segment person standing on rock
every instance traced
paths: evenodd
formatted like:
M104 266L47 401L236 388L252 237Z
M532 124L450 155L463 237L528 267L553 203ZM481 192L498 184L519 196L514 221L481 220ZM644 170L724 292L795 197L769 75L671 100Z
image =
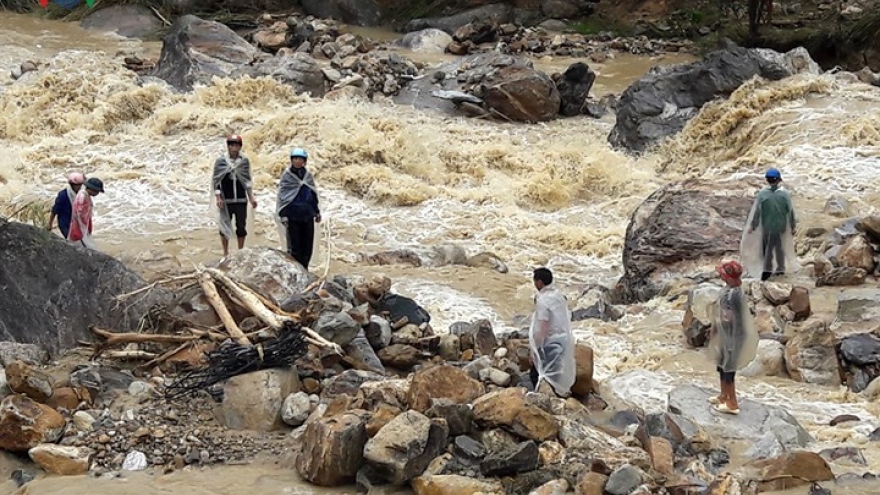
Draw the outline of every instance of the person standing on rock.
M67 187L58 192L53 206L51 210L48 226L48 230L51 232L56 216L58 220L58 227L63 237L67 239L68 237L72 214L72 208L77 194L86 180L82 173L73 172L67 176L68 183Z
M533 364L530 374L531 379L537 391L547 393L552 392L561 397L567 397L576 379L575 354L575 344L570 325L571 318L566 299L553 285L553 274L548 268L537 268L533 274L533 282L538 291L535 300L535 309L529 334L529 341Z
M720 379L720 394L716 397L710 397L709 401L717 411L727 414L740 414L739 405L736 397L735 378L736 371L748 365L756 357L759 336L755 328L746 298L741 288L743 268L737 261L728 261L715 269L726 284L717 301L715 318L711 331L709 347L714 356L716 366Z
M315 238L315 223L320 223L322 219L319 207L319 202L317 188L313 177L310 171L306 169L308 154L303 148L295 148L290 153L290 166L286 168L281 178L278 193L276 207L276 215L283 228L283 232L287 242L287 250L294 259L307 269L313 254Z
M252 190L252 178L251 165L248 158L240 152L243 144L242 136L232 135L226 139L227 149L227 154L218 158L215 162L213 172L212 183L219 220L219 226L222 246L225 257L229 255L229 240L233 234L231 218L235 218L235 232L239 250L244 248L247 231L247 206L249 201L255 210L258 205Z
M768 186L759 192L751 209L741 243L741 257L749 275L755 277L759 271L763 282L773 276L796 272L798 267L794 246L794 237L796 222L794 210L789 192L781 186L782 179L779 171L772 167L765 174Z
M80 189L75 198L72 208L72 217L68 236L68 240L73 243L78 244L89 249L98 249L92 240L93 222L93 215L94 211L92 198L105 191L102 181L97 178L90 178L85 181L84 187Z

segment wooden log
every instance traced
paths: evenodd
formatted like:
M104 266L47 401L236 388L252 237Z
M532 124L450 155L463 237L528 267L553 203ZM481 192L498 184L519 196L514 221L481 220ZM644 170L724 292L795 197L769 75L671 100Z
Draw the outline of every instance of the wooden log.
M154 334L132 333L116 333L94 326L88 327L92 333L105 340L100 344L106 347L123 344L138 343L155 343L178 344L195 340L200 337L194 336L170 335Z
M146 359L155 359L158 354L140 350L110 350L105 353L104 357L111 359L129 360Z
M218 315L232 338L240 344L247 346L252 344L240 329L224 303L218 292L211 275L204 271L199 277L199 281L206 298Z

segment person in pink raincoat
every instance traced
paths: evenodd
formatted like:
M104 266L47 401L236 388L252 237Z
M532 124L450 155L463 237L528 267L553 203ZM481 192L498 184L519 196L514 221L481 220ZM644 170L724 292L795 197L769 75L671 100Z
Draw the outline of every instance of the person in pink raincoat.
M104 191L103 182L97 178L89 178L85 183L85 187L81 188L77 194L72 207L72 216L68 238L70 242L81 245L89 249L97 249L91 237L93 227L92 219L93 215L93 206L92 197L96 196Z

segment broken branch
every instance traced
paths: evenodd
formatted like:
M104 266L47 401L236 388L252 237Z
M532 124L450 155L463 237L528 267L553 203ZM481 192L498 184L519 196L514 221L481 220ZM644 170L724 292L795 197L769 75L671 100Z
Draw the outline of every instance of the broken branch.
M250 342L239 327L223 302L218 292L211 275L204 271L199 277L199 281L206 298L218 315L232 338L238 343L242 345L250 345Z

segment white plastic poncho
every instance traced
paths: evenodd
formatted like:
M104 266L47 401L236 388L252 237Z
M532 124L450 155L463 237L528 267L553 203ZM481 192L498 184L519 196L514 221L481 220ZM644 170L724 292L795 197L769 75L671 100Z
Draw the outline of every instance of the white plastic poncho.
M320 198L314 178L310 171L306 169L304 176L301 180L288 166L284 171L280 181L277 195L275 212L274 216L280 239L284 242L285 248L289 252L288 230L285 223L287 218L281 218L281 213L296 197L303 186L308 187ZM313 258L317 257L320 244L318 240L320 229L315 228Z
M724 372L734 372L747 366L756 356L759 337L745 297L741 287L724 287L715 305L714 318L709 346L716 365Z
M567 396L576 379L575 353L575 344L570 325L570 314L565 297L554 288L547 286L540 290L536 297L535 309L529 334L529 340L534 366L538 373L538 385L543 381L549 383L558 395ZM546 336L541 330L546 325Z
M220 233L227 239L231 239L234 235L231 219L227 207L218 207L216 203L216 194L221 188L221 182L226 175L231 173L233 182L236 183L242 183L246 191L252 188L252 183L251 166L248 158L243 154L239 154L238 158L233 159L227 155L222 156L215 161L212 177L211 194L211 209L215 214L218 221ZM243 199L246 203L247 197L243 198L232 198L235 200ZM231 198L225 198L225 201Z
M793 231L796 225L795 216L789 192L781 187L766 187L759 192L754 202L743 231L740 250L742 263L750 277L757 278L764 272L777 273L795 273L799 268L794 243Z

